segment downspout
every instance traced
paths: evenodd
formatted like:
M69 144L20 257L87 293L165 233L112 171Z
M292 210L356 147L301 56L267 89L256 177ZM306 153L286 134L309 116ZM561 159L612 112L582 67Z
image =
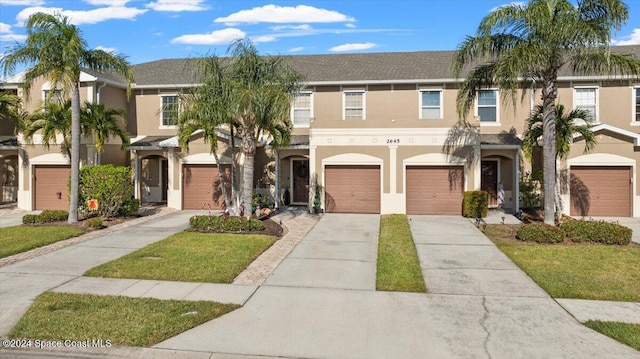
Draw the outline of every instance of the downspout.
M100 104L100 99L101 89L105 87L108 84L105 82L103 82L103 84L97 87L96 94L96 104ZM95 153L94 159L94 163L98 165L101 164L101 154L100 152L96 150Z
M139 175L140 177L139 170L139 161L138 152L137 150L133 150L134 158L134 198L138 200L140 200L140 192Z

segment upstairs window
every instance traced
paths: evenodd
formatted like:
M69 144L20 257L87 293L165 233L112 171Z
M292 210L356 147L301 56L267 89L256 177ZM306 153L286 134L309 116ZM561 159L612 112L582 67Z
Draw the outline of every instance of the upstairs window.
M364 103L364 91L344 91L344 119L349 120L361 120L365 118Z
M440 119L444 116L442 116L441 96L442 92L439 90L423 90L420 92L421 98L420 97L421 105L421 119Z
M597 122L597 93L596 88L574 88L574 108L588 112L591 116L591 121Z
M162 98L161 126L176 126L178 122L178 96L174 95L160 97Z
M292 107L293 115L292 114L293 122L294 127L308 127L312 116L312 92L303 92L298 95L295 100Z
M635 89L635 121L640 123L640 87L636 88Z
M52 102L61 103L63 102L62 91L58 89L54 90L53 90L47 89L49 90L43 90L43 95L45 103L46 102Z
M478 90L477 110L477 114L480 118L480 122L498 122L497 94L497 90Z

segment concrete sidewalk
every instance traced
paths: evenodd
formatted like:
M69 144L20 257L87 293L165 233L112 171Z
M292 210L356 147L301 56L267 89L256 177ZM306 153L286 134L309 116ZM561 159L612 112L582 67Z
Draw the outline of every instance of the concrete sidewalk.
M39 294L80 277L88 269L119 257L187 228L189 217L198 212L192 211L181 211L172 213L136 226L115 231L100 237L66 247L44 255L22 261L0 268L0 332L0 336L6 336L9 331L26 311Z

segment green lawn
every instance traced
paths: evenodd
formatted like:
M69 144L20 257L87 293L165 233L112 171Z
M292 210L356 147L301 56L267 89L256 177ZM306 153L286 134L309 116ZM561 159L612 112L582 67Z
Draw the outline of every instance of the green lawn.
M640 324L633 324L612 322L590 321L585 323L586 326L612 338L633 348L640 351Z
M376 289L383 291L426 292L426 289L419 261L406 215L384 215L381 217L380 230L380 235L378 247Z
M276 237L261 235L249 235L213 233L181 232L115 260L91 269L84 274L85 276L179 281L221 283L229 283L256 258L276 241Z
M623 246L584 244L557 244L553 245L545 244L525 243L515 239L515 232L518 225L488 225L484 234L489 238L512 260L552 297L559 298L568 298L617 301L640 301L640 246L634 245Z
M0 228L0 258L5 257L40 247L56 242L81 235L86 232L79 228L63 226L13 226Z
M33 305L10 332L9 337L57 340L72 340L76 341L89 340L109 340L112 345L141 346L151 346L196 326L227 313L239 307L233 304L223 304L214 302L163 300L144 298L135 298L73 294L47 292L37 297Z

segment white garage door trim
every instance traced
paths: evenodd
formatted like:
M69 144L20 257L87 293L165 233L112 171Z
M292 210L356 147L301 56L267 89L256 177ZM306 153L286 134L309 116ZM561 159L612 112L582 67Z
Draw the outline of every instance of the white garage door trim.
M383 200L382 195L384 191L384 168L383 159L374 156L358 153L347 153L324 158L321 162L322 166L321 171L321 175L323 187L321 195L321 203L325 204L325 188L324 184L326 183L326 166L337 165L376 165L380 167L380 198L381 210L382 212Z

